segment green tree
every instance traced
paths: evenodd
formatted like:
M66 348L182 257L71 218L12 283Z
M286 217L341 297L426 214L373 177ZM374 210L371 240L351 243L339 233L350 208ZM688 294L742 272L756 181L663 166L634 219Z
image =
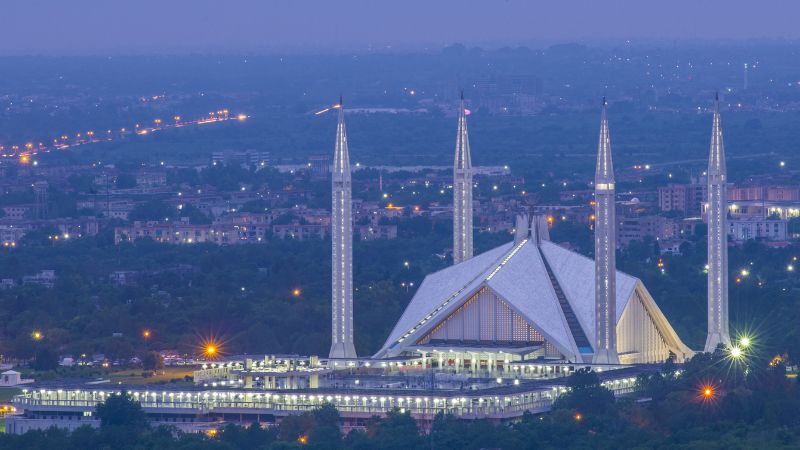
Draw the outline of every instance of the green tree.
M128 393L123 392L119 394L109 396L106 401L98 405L96 409L96 416L100 419L102 428L120 427L135 432L140 432L149 428L149 423L145 414L139 402L134 400Z
M142 359L142 365L145 370L154 371L159 371L164 369L164 362L163 358L159 352L151 351L145 354Z

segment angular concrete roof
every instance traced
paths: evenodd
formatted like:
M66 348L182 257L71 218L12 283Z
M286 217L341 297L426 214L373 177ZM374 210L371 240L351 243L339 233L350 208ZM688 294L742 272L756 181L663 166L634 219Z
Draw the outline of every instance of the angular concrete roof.
M414 327L429 314L434 313L429 321L439 316L444 309L436 311L439 306L447 303L447 305L464 297L464 293L472 292L481 284L491 267L512 248L513 243L507 243L476 256L462 263L441 270L427 276L422 283L387 339L387 344L393 343Z
M470 298L482 287L489 288L535 328L566 357L576 360L580 358L580 353L568 324L545 265L545 259L587 338L593 343L595 330L594 261L586 257L548 241L537 242L530 238L520 242L510 242L460 263L427 276L414 296L376 357L396 356L406 348L414 346L417 339L429 331ZM636 277L617 271L617 322L620 318L638 286L644 287ZM661 317L662 331L671 335L671 340L684 347L654 303L653 309Z
M545 241L540 244L541 251L549 264L583 329L590 341L594 341L595 331L595 296L594 287L595 267L594 260L566 249L551 242ZM634 292L638 279L617 270L616 285L616 321L620 320L627 304Z

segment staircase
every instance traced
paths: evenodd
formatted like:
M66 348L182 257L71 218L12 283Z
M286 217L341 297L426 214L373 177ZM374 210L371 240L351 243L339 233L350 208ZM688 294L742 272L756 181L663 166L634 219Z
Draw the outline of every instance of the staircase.
M577 318L548 263L542 254L541 257L560 305L562 311L569 327L572 335L578 348L581 353L593 353L592 347L583 330Z

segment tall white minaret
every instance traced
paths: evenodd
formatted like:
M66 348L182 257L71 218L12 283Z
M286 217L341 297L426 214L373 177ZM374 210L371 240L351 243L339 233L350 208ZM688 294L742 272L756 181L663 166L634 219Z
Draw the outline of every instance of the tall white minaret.
M616 268L615 255L616 245L615 192L614 175L607 116L607 103L604 96L602 104L601 121L595 179L595 200L596 204L595 221L595 295L596 327L593 363L600 364L618 364L619 360L617 352L616 337Z
M459 106L458 127L454 165L454 178L453 191L454 195L453 254L454 265L467 260L473 257L473 230L472 191L473 187L471 159L463 94L462 92Z
M334 159L332 171L332 315L332 343L329 358L356 358L353 336L352 248L352 226L351 173L342 99L340 97Z
M705 348L705 352L713 352L719 344L730 346L728 315L728 273L727 242L727 200L726 185L727 181L724 148L719 109L719 99L717 94L714 107L712 132L707 177L708 189L708 333Z

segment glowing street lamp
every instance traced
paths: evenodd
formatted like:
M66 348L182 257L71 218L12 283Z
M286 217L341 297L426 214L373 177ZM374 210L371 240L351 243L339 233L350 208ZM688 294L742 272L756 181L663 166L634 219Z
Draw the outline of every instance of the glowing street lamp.
M733 359L737 360L741 359L744 355L743 349L738 346L732 346L729 351L730 355Z
M747 336L742 336L739 340L739 347L743 348L744 349L748 348L752 343L751 337Z
M701 393L705 399L709 399L713 398L714 394L714 389L710 386L704 386Z
M40 341L42 340L44 336L42 332L38 330L34 330L31 334L32 339L36 341Z

